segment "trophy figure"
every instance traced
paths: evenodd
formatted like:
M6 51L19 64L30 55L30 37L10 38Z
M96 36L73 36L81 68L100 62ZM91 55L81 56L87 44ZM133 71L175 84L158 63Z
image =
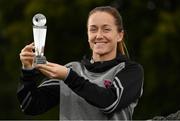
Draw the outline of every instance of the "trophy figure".
M35 51L35 56L33 65L34 64L45 64L46 62L46 57L44 55L45 42L47 29L47 26L45 26L46 22L46 17L42 14L39 13L35 15L32 20L33 24L33 35L34 39Z

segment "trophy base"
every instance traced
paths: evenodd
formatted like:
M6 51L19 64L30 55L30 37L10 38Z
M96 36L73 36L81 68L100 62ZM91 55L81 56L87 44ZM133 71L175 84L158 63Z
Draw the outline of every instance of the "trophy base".
M46 64L46 57L44 56L35 56L34 60L34 64Z

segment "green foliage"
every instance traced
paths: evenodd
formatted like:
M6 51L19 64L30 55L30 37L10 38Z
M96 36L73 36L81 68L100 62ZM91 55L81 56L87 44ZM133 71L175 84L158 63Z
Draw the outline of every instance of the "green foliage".
M142 97L139 101L139 104L135 110L134 119L149 119L157 115L166 115L179 109L180 98L178 96L180 92L179 84L180 62L179 54L180 50L179 46L180 44L179 40L180 24L180 10L178 0L170 1L171 0L161 1L150 0L148 1L136 0L132 1L128 0L124 1L116 0L74 0L70 1L66 0L13 0L9 1L5 0L0 0L0 58L1 84L0 95L1 99L0 106L0 119L58 119L59 115L58 106L44 114L35 117L29 116L25 116L20 110L16 97L16 91L19 80L21 65L19 58L19 54L22 48L33 41L32 32L32 17L37 13L43 13L47 18L47 27L48 27L45 52L46 57L50 61L64 64L70 61L80 60L84 54L89 52L86 31L86 22L89 11L96 6L105 5L115 5L119 10L124 20L124 26L126 34L125 39L130 55L132 59L139 62L143 65L145 73L144 88L144 92Z

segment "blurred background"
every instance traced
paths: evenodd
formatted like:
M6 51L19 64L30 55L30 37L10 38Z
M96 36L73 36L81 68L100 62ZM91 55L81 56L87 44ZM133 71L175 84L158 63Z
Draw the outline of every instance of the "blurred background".
M19 104L16 97L16 91L19 81L21 66L19 58L19 54L22 48L27 44L33 42L32 25L32 17L37 13L43 13L47 18L47 25L48 29L47 34L45 52L48 61L55 62L61 64L65 64L71 61L81 60L84 54L89 53L89 46L87 40L86 27L86 23L88 12L96 6L109 5L117 7L123 18L124 25L126 36L125 34L125 39L130 55L131 59L137 61L143 65L145 73L144 88L144 92L134 113L134 119L150 119L158 115L165 116L171 113L173 113L180 109L180 75L180 59L179 55L180 49L179 45L180 45L180 0L70 0L10 0L12 1L4 0L0 0L0 79L0 119L54 119L58 119L59 115L59 105L44 114L37 116L27 116L22 113L19 107Z

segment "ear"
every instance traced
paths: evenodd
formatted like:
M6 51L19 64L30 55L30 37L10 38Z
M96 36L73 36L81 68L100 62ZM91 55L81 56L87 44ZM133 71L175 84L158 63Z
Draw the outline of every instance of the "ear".
M124 31L122 31L118 33L118 35L117 42L121 42L123 39L124 35Z

